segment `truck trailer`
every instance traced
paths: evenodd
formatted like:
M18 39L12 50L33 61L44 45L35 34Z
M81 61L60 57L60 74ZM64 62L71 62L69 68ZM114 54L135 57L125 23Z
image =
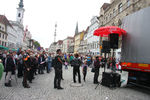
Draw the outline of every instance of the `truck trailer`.
M122 27L125 31L126 29L127 34L122 37L122 41L121 56L121 62L122 70L130 72L129 73L129 77L128 82L131 82L146 86L150 86L150 6L139 11L125 17L122 22Z

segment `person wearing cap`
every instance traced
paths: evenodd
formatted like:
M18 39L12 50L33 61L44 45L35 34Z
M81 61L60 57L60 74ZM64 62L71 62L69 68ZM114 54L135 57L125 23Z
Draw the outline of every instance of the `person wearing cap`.
M55 71L54 84L54 89L63 89L61 86L61 81L62 73L62 69L63 61L61 55L62 57L62 53L60 49L59 49L56 51L57 55L55 58L55 62L54 67Z

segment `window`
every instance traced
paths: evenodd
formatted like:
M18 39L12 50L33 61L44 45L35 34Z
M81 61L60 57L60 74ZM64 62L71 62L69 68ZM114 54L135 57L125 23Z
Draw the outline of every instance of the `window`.
M1 44L1 39L0 41L0 46Z
M116 16L115 11L115 9L113 9L113 16Z
M107 21L107 16L106 18L106 23Z
M0 34L0 39L1 37L1 32Z
M112 14L110 14L110 20L112 18Z
M19 17L22 15L19 13L18 16Z
M1 25L0 28L1 30Z
M5 37L5 41L7 38L7 34Z
M3 35L3 40L4 38L4 33Z
M130 5L130 0L127 0L127 7L131 6Z
M2 40L2 46L4 46L4 42Z
M123 6L121 2L118 7L118 13L122 12L122 6Z
M2 27L2 30L4 30L4 27Z
M6 43L5 41L5 45L6 47Z

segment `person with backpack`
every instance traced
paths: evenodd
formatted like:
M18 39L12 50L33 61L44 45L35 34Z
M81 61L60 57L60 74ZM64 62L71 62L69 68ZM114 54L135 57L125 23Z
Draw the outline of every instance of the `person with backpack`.
M78 82L81 83L80 69L80 67L82 63L83 62L79 59L79 55L77 54L73 55L76 57L72 60L71 66L73 66L73 80L75 84L76 82L76 76L78 73Z
M61 86L62 71L62 69L63 61L61 55L62 57L62 53L60 49L59 49L56 51L57 55L55 58L54 65L55 72L54 83L54 89L60 89L58 90L63 89Z

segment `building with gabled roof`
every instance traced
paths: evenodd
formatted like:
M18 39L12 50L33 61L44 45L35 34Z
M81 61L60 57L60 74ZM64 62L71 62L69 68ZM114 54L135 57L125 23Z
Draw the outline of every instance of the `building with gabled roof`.
M8 43L7 39L8 41L7 37L8 39L7 26L9 26L11 27L11 25L6 17L7 16L1 15L0 16L0 45L6 47L7 47L7 41Z

